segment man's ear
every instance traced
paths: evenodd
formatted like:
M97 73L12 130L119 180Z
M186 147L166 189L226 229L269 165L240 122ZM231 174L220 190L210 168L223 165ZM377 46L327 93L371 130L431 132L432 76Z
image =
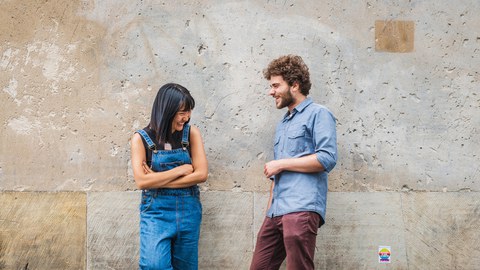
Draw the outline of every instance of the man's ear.
M296 82L293 82L292 86L292 90L297 93L301 92L300 91L300 88L299 83L295 81Z

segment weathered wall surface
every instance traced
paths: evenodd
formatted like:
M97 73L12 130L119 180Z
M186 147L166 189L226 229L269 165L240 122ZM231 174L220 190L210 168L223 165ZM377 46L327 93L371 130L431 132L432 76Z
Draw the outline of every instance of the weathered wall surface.
M329 107L337 117L339 161L331 175L327 223L319 232L315 265L321 269L478 269L480 264L480 165L480 73L480 1L225 1L26 1L4 0L0 2L0 203L0 269L131 269L136 267L138 252L138 199L129 162L129 140L134 130L146 126L154 96L162 84L173 81L189 87L197 102L191 121L202 130L208 157L210 178L202 187L204 209L200 261L201 269L248 269L256 234L262 220L267 197L268 183L262 175L263 164L271 158L274 127L284 111L277 110L267 92L267 81L262 78L262 71L271 59L287 53L300 54L310 67L313 86L311 95L314 100ZM379 265L376 253L380 245L392 246L392 264Z

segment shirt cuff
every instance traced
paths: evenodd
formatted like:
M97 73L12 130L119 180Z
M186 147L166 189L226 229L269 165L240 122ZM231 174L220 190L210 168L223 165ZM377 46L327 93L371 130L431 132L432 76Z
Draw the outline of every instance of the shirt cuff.
M329 155L325 153L321 152L317 153L316 154L317 160L321 163L324 168L325 172L329 172L334 168L336 164L336 160L334 159Z

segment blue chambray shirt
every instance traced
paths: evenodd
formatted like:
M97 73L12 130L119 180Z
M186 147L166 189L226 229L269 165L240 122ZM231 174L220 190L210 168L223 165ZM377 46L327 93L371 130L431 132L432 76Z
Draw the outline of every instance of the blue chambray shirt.
M326 171L311 173L302 173L290 171L284 171L274 176L275 183L271 206L267 212L267 217L275 217L294 212L305 211L310 211L317 212L325 221L326 204L328 185L328 173L336 166L337 156L336 131L336 123L334 115L325 107L321 105L313 103L312 98L307 98L294 108L291 114L287 113L277 126L276 131L274 145L274 159L295 158L316 154L317 159L324 167Z

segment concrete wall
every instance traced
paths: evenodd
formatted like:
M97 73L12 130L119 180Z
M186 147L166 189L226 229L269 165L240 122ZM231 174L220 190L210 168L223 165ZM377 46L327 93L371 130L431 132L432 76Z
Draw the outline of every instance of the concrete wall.
M146 125L154 96L162 84L173 81L189 87L197 102L192 121L202 131L208 156L210 177L202 187L203 217L200 258L200 269L247 269L266 204L268 185L262 174L263 164L272 158L272 142L274 127L284 111L277 110L266 91L268 85L261 72L272 58L289 53L300 54L310 67L313 84L312 99L330 108L338 119L339 162L330 176L327 224L319 230L316 257L317 269L480 269L480 146L480 17L480 1L299 1L285 0L255 1L106 1L84 0L29 1L3 0L0 4L0 203L0 269L136 269L138 254L138 212L139 193L135 189L129 161L129 140L133 131ZM382 245L391 246L392 262L387 265L378 263L378 247Z

